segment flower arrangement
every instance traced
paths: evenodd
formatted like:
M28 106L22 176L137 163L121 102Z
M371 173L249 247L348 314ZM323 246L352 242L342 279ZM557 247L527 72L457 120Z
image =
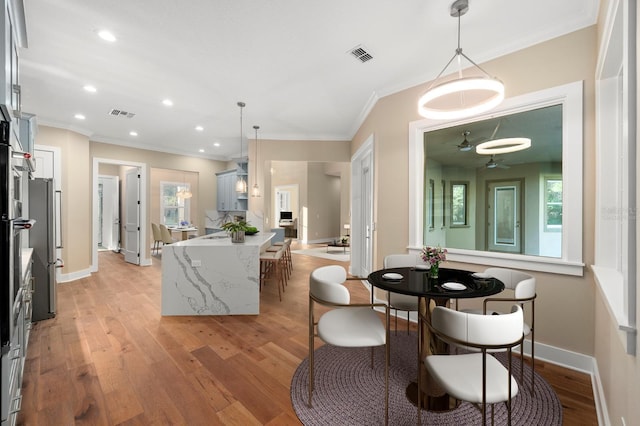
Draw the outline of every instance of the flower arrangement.
M438 277L439 266L440 262L446 261L447 248L444 249L439 246L435 247L430 246L426 246L422 248L421 256L422 260L430 266L430 276L434 278Z

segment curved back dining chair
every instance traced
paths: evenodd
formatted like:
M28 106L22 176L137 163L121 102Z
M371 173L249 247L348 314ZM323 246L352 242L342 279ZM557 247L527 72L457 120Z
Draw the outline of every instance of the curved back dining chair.
M486 403L491 404L493 421L493 405L500 402L506 402L508 414L508 424L511 425L511 400L518 394L518 384L511 374L512 366L511 349L523 342L523 313L520 305L513 305L510 313L502 315L484 315L463 312L440 306L436 307L430 315L430 321L420 313L420 324L428 326L431 336L449 344L474 348L480 352L460 354L428 355L422 361L429 374L446 393L458 399L481 405L483 424L486 424ZM494 357L488 350L507 350L507 368ZM418 398L418 416L420 421L421 405L421 398ZM420 374L418 374L418 389L421 389ZM418 344L422 344L421 333L420 329Z
M389 307L395 311L394 329L397 334L397 323L398 311L406 311L407 329L407 333L409 333L410 319L410 312L415 311L417 312L419 308L419 298L415 296L411 296L392 292L387 292L387 298ZM403 267L415 267L418 261L416 254L392 254L384 257L383 266L385 269Z
M310 275L309 286L309 396L308 405L312 407L312 397L314 386L314 349L316 336L328 344L343 347L371 347L371 368L373 368L374 347L383 346L385 350L385 387L384 391L385 399L385 424L388 424L389 394L389 306L383 303L351 303L349 290L343 285L347 277L345 269L339 265L330 265L315 269ZM332 308L316 320L314 309L315 303ZM385 312L384 323L373 307L383 308Z
M498 297L490 297L483 300L483 310L464 310L465 312L476 313L482 313L488 315L495 315L502 312L489 309L489 305L494 305L500 302L515 302L519 304L524 312L526 304L531 304L531 323L523 322L523 329L524 336L530 336L531 344L531 364L532 368L531 381L531 392L534 393L535 375L535 340L534 329L535 317L536 279L532 275L516 270L505 268L487 268L484 272L489 275L498 279L503 282L505 286L505 290L510 290L514 293L512 297L503 295L502 294ZM523 382L524 360L524 344L520 348L521 367L520 374L520 381Z
M159 227L157 223L153 223L151 224L152 228L152 233L154 241L152 252L154 251L158 252L160 247L160 243L162 242L161 232Z
M161 237L163 244L170 244L174 243L173 236L172 238L171 232L167 227L166 225L160 223L159 227L161 232Z

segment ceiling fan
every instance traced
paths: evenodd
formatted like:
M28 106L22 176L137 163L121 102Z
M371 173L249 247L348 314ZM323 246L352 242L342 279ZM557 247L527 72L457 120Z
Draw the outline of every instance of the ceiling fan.
M506 169L510 168L508 165L500 164L501 160L496 161L494 158L494 155L491 155L490 160L484 166L488 169L501 168Z
M457 146L460 151L465 152L469 151L475 146L470 142L469 142L467 138L470 134L471 132L468 130L466 130L462 132L463 137L464 135L464 140L459 144Z
M471 151L471 149L475 146L475 142L480 142L485 140L488 138L481 138L472 142L468 140L468 136L472 133L471 132L470 130L464 130L466 131L462 132L462 136L464 136L464 140L457 145L459 151L466 152Z

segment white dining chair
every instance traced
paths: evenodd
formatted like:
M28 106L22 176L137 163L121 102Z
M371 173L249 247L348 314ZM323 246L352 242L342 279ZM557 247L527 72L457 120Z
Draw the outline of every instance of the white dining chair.
M501 314L501 311L489 309L489 305L494 306L500 302L504 303L517 302L525 312L525 305L531 304L531 323L523 322L523 329L524 336L530 336L531 344L531 364L532 368L531 381L531 392L534 393L535 375L535 336L534 332L535 316L536 280L534 276L521 271L505 268L487 268L484 273L503 282L506 290L512 291L513 296L507 296L502 293L497 297L489 297L484 299L483 304L483 309L463 309L464 312L492 315ZM523 384L524 358L524 345L521 345L520 350L521 369L520 374L520 380Z
M389 396L389 308L387 304L381 303L351 303L349 290L343 285L347 277L345 269L339 265L330 265L315 269L310 275L309 290L309 406L312 407L312 397L314 386L314 348L316 335L327 344L343 347L371 347L371 368L373 368L374 348L378 346L383 346L385 351L385 387L384 391L385 405L385 424L388 424ZM314 309L314 303L333 308L323 314L316 320ZM383 308L385 312L384 323L374 308Z
M419 297L407 295L391 292L387 292L387 298L389 307L395 311L394 329L397 334L397 323L398 311L406 311L407 329L407 333L409 333L410 319L410 312L417 312L419 307ZM390 268L409 267L415 267L418 261L416 254L392 254L384 257L383 266L386 269Z
M435 307L429 319L420 314L419 344L422 344L422 327L425 323L429 329L431 339L436 338L451 345L474 348L480 352L457 354L440 354L428 355L422 361L432 379L450 396L476 404L480 404L484 426L487 416L486 405L491 403L493 420L493 408L496 403L505 402L508 413L508 424L511 425L511 400L518 394L518 384L511 374L512 366L511 349L521 344L523 339L523 313L520 305L513 305L511 313L502 315L484 315L463 312L440 306ZM489 350L507 350L507 368L491 354ZM421 398L418 398L418 415L419 423L421 416ZM418 389L422 389L421 378L418 374Z

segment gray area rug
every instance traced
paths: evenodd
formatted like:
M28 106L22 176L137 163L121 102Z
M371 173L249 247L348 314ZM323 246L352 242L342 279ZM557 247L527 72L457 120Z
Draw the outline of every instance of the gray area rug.
M308 407L308 358L301 363L294 374L291 385L291 399L295 411L303 425L384 425L384 350L376 347L374 369L370 369L370 348L342 348L325 345L315 351L315 387L313 397L313 408ZM399 331L397 335L391 332L391 364L389 380L389 425L415 425L417 421L417 408L404 396L408 384L416 380L417 364L417 337L415 333L409 335ZM543 378L536 374L534 395L530 389L531 369L525 364L524 376L525 386L519 385L519 394L513 399L512 425L562 425L562 405L551 387ZM445 412L422 411L422 425L482 425L482 414L475 405L463 401L456 409ZM495 425L507 425L507 411L504 404L495 404ZM519 359L513 358L513 373L519 382L520 368ZM491 411L488 405L488 422Z

